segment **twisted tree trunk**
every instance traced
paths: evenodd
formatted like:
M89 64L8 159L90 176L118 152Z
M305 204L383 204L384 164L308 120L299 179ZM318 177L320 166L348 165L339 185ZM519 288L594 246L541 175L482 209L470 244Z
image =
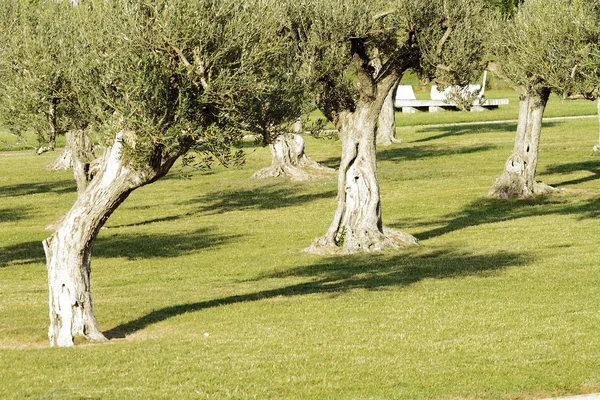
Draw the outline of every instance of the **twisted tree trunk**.
M396 137L396 128L395 115L394 98L398 87L399 81L398 81L389 92L385 99L379 116L377 130L377 144L379 145L388 146L394 143L402 143L402 140Z
M353 60L357 74L358 100L355 96L341 97L327 85L317 97L317 103L325 115L336 125L342 140L342 151L341 162L338 174L338 185L337 208L332 222L326 234L316 239L305 251L312 253L347 253L380 251L386 248L397 248L418 245L417 239L406 233L383 227L379 187L376 166L376 130L379 117L385 100L410 64L410 57L403 61L391 60L383 67L377 54L373 59L366 48L364 38L354 38L350 40Z
M505 165L504 173L496 179L495 183L487 194L488 197L496 197L502 199L513 197L529 197L535 195L546 194L556 190L542 182L536 180L536 172L543 115L550 93L549 88L527 89L523 88L519 96L520 105L518 122L514 148Z
M113 146L107 149L101 162L98 173L79 197L53 234L43 242L47 263L49 287L49 309L50 325L48 334L51 346L72 346L74 336L81 336L93 341L102 341L106 340L99 327L93 311L90 289L91 255L94 242L100 229L114 211L128 196L134 189L154 181L165 174L179 155L173 157L164 163L160 164L160 148L157 152L157 156L144 167L135 169L122 155L123 141L128 140L127 135L122 131L117 134Z
M272 155L272 165L253 173L252 178L265 178L285 176L290 176L292 180L306 180L323 176L335 172L332 169L322 166L308 157L305 152L304 147L304 140L301 135L290 133L277 136L273 142L269 145Z
M375 130L382 102L375 102L370 104L360 103L354 112L343 111L338 118L338 126L342 139L342 155L340 168L338 174L338 206L332 223L324 236L316 239L306 251L312 253L352 253L360 251L369 252L382 250L387 247L395 248L416 245L418 241L412 236L402 232L383 228L379 187L377 178L376 165Z

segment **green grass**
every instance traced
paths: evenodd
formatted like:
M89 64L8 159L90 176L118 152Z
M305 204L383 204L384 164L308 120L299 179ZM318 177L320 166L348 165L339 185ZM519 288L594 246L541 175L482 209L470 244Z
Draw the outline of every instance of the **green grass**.
M424 112L420 112L413 114L407 114L397 113L396 121L398 126L406 126L468 122L475 122L483 120L493 121L514 120L518 119L518 113L519 103L517 94L513 90L507 89L501 90L487 90L485 95L487 99L505 98L509 99L509 104L500 106L495 110L486 110L480 113L475 111L471 113L456 111L449 111L434 113ZM554 95L549 100L544 116L547 118L586 115L597 115L597 110L596 102L584 100L573 100L565 101ZM429 99L429 91L428 90L417 91L415 96L419 99Z
M396 123L398 127L430 125L456 123L487 121L494 121L517 120L519 103L517 94L511 89L498 89L486 90L486 98L490 99L505 98L509 99L509 104L500 106L495 110L487 110L480 112L447 111L434 113L422 112L411 114L396 113ZM546 118L577 116L588 116L597 115L597 107L596 102L584 100L563 100L553 94L548 103L545 113ZM416 99L429 99L429 91L430 85L418 86L414 85ZM318 110L310 114L311 120L324 117ZM328 124L326 129L334 129L333 124Z
M29 130L21 133L19 136L12 133L6 128L0 125L0 151L35 150L39 145L37 136L33 131ZM65 136L58 136L57 141L57 147L64 147L65 143Z
M398 134L406 143L378 150L384 223L416 235L422 243L419 248L379 254L338 257L311 256L300 252L327 229L335 208L336 177L310 183L250 180L251 173L270 162L269 150L248 145L248 164L240 169L219 169L182 181L176 171L157 183L137 190L111 217L94 247L92 286L96 314L111 343L63 349L47 348L47 284L41 240L49 235L43 227L67 211L75 198L75 186L69 172L48 172L42 168L58 154L34 155L29 151L0 154L0 398L143 398L526 399L600 391L600 273L599 256L600 157L592 156L591 146L598 141L596 119L546 122L543 132L538 176L547 183L572 190L563 194L531 200L494 201L482 197L501 170L513 144L515 123L444 128L402 127ZM310 157L331 166L338 164L340 142L306 138Z

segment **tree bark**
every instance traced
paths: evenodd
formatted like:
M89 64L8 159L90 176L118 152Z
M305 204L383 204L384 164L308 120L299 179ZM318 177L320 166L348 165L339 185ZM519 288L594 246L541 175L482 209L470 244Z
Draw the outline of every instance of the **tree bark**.
M293 129L294 133L298 134L302 134L304 129L303 127L303 123L302 119L298 119L294 122Z
M99 172L78 198L53 235L43 241L47 263L49 287L49 309L50 325L48 334L51 346L72 346L74 336L81 336L93 341L106 341L99 327L93 311L90 287L91 257L94 241L99 231L109 217L134 189L154 181L165 174L179 156L179 154L162 164L155 162L161 157L155 157L145 167L135 168L122 156L123 141L128 140L128 135L122 131L117 134L112 146L107 148L100 164Z
M320 177L335 172L332 169L322 166L309 158L306 154L304 148L304 140L301 135L290 133L280 135L269 145L272 155L272 165L253 173L252 178L266 178L288 176L293 180L306 180Z
M402 143L402 140L396 137L396 128L395 115L394 98L398 87L399 81L397 81L389 92L385 99L378 119L377 136L377 144L379 145L388 146L394 143Z
M520 107L514 148L505 165L504 173L496 179L495 183L487 194L488 197L496 197L502 199L513 197L529 197L535 195L545 194L555 191L555 189L541 182L536 180L536 172L539 150L539 145L543 115L550 93L549 88L528 89L522 88L519 97Z
M48 116L49 128L48 143L48 147L50 151L54 151L56 146L57 127L56 108L58 104L58 99L53 99L50 106Z
M74 176L77 184L78 193L81 194L86 188L93 176L92 162L95 158L93 144L91 138L82 130L66 132L66 144L61 156L47 167L53 171L62 170L66 170L73 167Z
M46 139L42 131L38 131L38 139L40 146L35 152L39 155L49 151L54 151L56 146L56 137L58 133L58 129L56 111L57 106L59 103L59 99L54 98L50 104L46 116L48 124L48 136ZM46 146L43 145L47 138L48 145Z
M402 232L383 228L379 188L377 177L376 165L375 130L383 99L367 104L361 101L354 112L344 111L338 116L338 126L342 139L342 155L340 168L338 174L338 206L332 223L325 236L316 239L305 251L316 254L341 252L347 253L380 251L388 247L396 248L417 245L417 240L412 236Z

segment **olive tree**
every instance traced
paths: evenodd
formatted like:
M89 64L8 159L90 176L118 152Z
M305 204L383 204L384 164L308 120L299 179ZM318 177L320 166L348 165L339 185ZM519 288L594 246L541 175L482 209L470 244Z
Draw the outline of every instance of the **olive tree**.
M35 8L44 21L61 21L66 27L60 34L45 38L50 49L65 43L71 48L69 56L55 58L55 68L67 77L72 93L70 105L104 148L93 177L52 235L43 242L48 268L50 321L49 336L51 345L72 346L74 336L83 336L92 341L105 341L93 312L90 282L92 248L100 229L115 210L135 189L154 182L165 175L179 158L190 152L204 155L200 159L206 161L209 155L226 164L243 160L233 147L245 126L243 106L266 87L272 59L278 59L279 53L289 51L289 42L278 33L278 24L269 1L212 0L208 1L168 0L104 0L80 2L77 8L67 3L41 2Z
M461 62L447 49L473 37L465 31L473 26L468 20L475 16L481 17L482 2L463 0L432 1L404 0L393 1L359 0L298 0L288 3L288 28L300 44L305 61L303 71L316 99L317 106L336 127L342 139L342 154L338 177L337 209L327 233L314 241L307 252L338 252L375 251L390 247L394 248L417 245L416 239L409 234L384 227L376 168L376 131L379 116L386 98L406 70L410 68L437 75L456 78L462 73L453 67Z
M5 45L0 47L0 74L3 78L0 82L0 118L17 136L27 129L33 129L38 135L38 154L55 148L57 135L66 135L66 145L61 155L49 166L52 170L73 168L79 194L83 191L90 180L91 164L95 157L93 147L93 142L86 132L90 115L89 110L77 106L77 100L67 70L61 67L61 60L71 60L75 55L69 40L61 40L74 36L67 31L76 25L69 22L70 15L65 14L58 18L54 18L65 6L57 3L45 4L41 7L41 2L16 1L0 3L0 39ZM40 12L47 8L52 8L54 12Z
M269 178L287 176L294 180L305 180L322 176L334 171L315 162L305 152L304 139L300 133L294 133L294 124L314 107L314 103L310 98L306 84L298 72L300 66L297 48L291 45L289 52L279 54L279 59L271 59L271 69L263 80L268 86L254 97L247 99L247 104L243 105L246 125L245 130L257 137L259 144L269 147L272 157L272 164L254 173L252 178Z
M519 113L516 136L513 151L506 162L503 174L497 178L487 196L502 198L515 197L526 197L554 192L554 188L536 180L536 173L543 114L551 92L563 93L582 93L593 89L598 86L589 80L590 75L597 81L597 48L598 44L596 7L594 2L575 0L527 0L521 4L516 12L507 18L502 16L493 21L487 45L492 60L487 67L513 86L519 96Z
M81 129L80 123L86 119L77 114L85 110L70 106L74 100L72 86L65 71L57 66L61 59L73 58L73 50L69 42L59 39L68 36L66 18L50 20L50 13L40 12L42 1L16 1L0 3L0 38L3 44L0 49L0 117L11 130L18 134L27 129L33 129L38 135L38 153L54 149L56 145L56 137L71 130ZM61 4L43 4L44 8L60 8Z

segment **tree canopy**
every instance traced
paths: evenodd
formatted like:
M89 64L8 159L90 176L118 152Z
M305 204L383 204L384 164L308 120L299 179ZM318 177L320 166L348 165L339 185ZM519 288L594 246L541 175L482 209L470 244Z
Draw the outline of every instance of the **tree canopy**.
M500 66L502 77L515 86L548 86L561 95L565 93L580 93L589 91L598 86L598 64L600 37L600 32L598 28L600 3L594 1L566 0L529 0L520 5L513 17L500 16L491 21L489 39L486 45L493 61Z
M67 62L71 62L75 59L73 39L75 32L71 31L74 27L71 15L64 13L65 5L55 2L4 1L0 3L0 39L3 44L0 49L0 117L8 127L17 133L26 129L34 129L39 137L40 145L54 141L52 136L64 133L68 130L81 128L89 119L86 108L78 107L73 85L68 69L62 66Z

